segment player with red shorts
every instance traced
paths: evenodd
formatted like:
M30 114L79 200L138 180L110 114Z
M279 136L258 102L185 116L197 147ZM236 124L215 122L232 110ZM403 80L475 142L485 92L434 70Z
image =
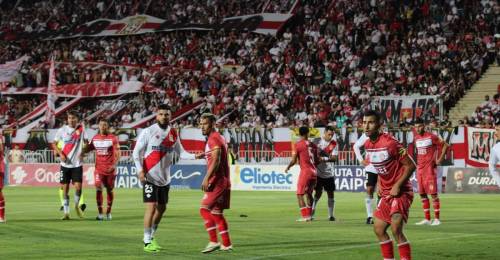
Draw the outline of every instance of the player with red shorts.
M414 142L417 152L417 179L420 197L421 197L425 219L415 224L420 225L429 225L436 226L441 224L440 219L440 201L438 197L437 172L437 165L441 164L448 148L448 144L440 138L432 133L425 131L425 125L422 119L418 119L415 121ZM430 206L428 194L432 196L435 219L431 222L430 213ZM436 159L436 157L439 147L442 147L441 152Z
M300 171L296 194L297 194L298 203L300 208L301 218L297 221L311 221L312 209L313 202L314 202L312 194L316 185L317 177L317 170L316 166L320 161L318 147L312 142L308 140L309 128L305 126L299 128L300 141L297 142L295 146L295 152L292 156L292 160L285 170L286 174L290 168L298 162L300 166ZM304 197L305 195L307 198L307 205Z
M209 243L201 253L209 253L219 249L222 251L231 251L233 247L230 239L227 221L223 215L223 211L230 208L230 182L227 146L225 139L215 129L216 120L214 114L202 114L200 124L203 135L207 136L208 138L205 148L205 153L196 156L198 159L206 157L207 163L207 171L201 187L204 194L200 208L200 215L204 220L206 229L209 235ZM216 230L217 228L222 241L222 245L218 241Z
M5 168L4 155L4 146L2 141L2 137L0 134L0 223L5 223L5 199L2 192L4 185Z
M415 164L404 148L395 138L388 134L380 132L381 122L381 116L375 111L367 111L363 118L363 124L366 134L369 138L364 145L368 162L372 164L376 168L378 175L378 191L381 198L375 212L374 231L380 242L381 252L384 259L394 259L393 244L387 232L390 225L393 234L398 244L400 259L405 260L411 260L411 250L409 242L403 232L403 227L408 218L409 212L413 198L412 186L409 180L415 168Z
M96 154L95 170L94 175L96 191L96 198L98 210L98 215L95 219L100 221L104 220L102 205L103 201L102 186L106 187L107 198L106 220L112 220L111 211L114 198L113 190L116 177L116 165L120 158L120 151L117 137L109 132L109 122L104 118L99 119L99 133L94 136L88 147L88 151L95 150Z

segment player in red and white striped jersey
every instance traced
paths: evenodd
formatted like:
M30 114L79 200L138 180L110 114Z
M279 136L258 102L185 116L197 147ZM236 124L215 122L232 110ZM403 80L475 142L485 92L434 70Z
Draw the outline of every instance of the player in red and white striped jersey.
M99 133L93 137L88 147L87 152L92 150L96 151L95 169L94 176L96 191L96 198L98 210L98 215L95 220L104 220L102 207L103 201L102 186L106 187L107 197L106 219L111 221L111 210L114 198L113 188L116 177L116 166L120 158L120 152L118 138L109 132L109 122L104 117L99 120Z
M180 156L181 159L195 159L195 155L186 152L182 146L177 131L169 125L171 114L170 108L166 105L160 105L157 112L155 124L147 128L143 129L138 138L133 153L133 157L139 176L140 181L143 185L143 201L146 207L144 218L144 251L149 252L158 252L161 248L153 237L166 209L171 178L170 173L170 167L173 162L173 157L174 153Z
M4 152L4 147L2 139L2 135L0 135L0 223L4 223L5 221L5 199L2 192L4 180L5 172Z

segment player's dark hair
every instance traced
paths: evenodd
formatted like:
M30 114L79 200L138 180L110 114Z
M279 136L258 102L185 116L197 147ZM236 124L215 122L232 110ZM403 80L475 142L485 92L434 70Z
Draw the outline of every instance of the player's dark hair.
M215 115L211 113L203 113L200 118L202 119L206 119L211 123L215 123L216 119Z
M363 116L366 117L372 116L375 117L376 120L379 124L381 121L381 117L379 113L380 112L378 112L374 110L369 110L365 112Z
M98 121L96 122L105 122L109 124L109 120L105 117L99 117Z
M334 131L334 128L331 126L326 126L325 129L325 131Z
M169 106L165 104L161 104L156 108L159 110L166 110L170 111L171 110L170 106Z
M305 137L307 137L309 133L309 128L307 126L303 126L299 128L299 135Z
M73 110L66 112L66 116L69 117L70 115L75 117L79 119L80 119L80 117L76 111L71 111Z
M414 120L414 124L424 124L424 122L422 118L417 118Z

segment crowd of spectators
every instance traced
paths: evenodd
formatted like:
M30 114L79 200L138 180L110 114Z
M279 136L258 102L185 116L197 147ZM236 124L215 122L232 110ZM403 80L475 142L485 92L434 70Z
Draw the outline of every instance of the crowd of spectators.
M294 16L277 36L262 35L246 31L215 31L207 32L183 31L116 37L85 38L51 41L36 40L0 43L0 61L12 60L25 54L31 57L30 62L25 64L12 84L17 88L46 86L48 71L32 66L46 61L52 53L58 61L77 62L91 61L117 65L93 70L84 69L76 65L57 71L57 81L61 84L108 81L137 80L155 88L155 92L141 93L134 105L113 117L117 124L151 114L159 103L170 104L175 110L195 101L203 100L203 106L190 116L178 122L182 126L195 126L200 112L210 111L223 118L225 126L268 126L275 127L306 124L313 126L332 124L338 127L359 125L358 112L367 108L372 96L409 95L440 95L446 112L453 106L492 63L500 63L500 42L499 31L500 7L496 1L480 0L443 1L340 0L334 1L302 0L294 11ZM71 1L41 1L32 6L21 0L17 6L2 3L1 30L54 30L64 26L69 27L102 17L116 19L139 13L144 13L176 22L216 23L225 17L263 12L289 12L295 2L282 0L268 1L198 1L194 0L174 1L86 1L75 0ZM498 97L488 102L489 112L482 107L473 120L498 121ZM90 115L96 105L82 104L80 108ZM124 70L128 64L137 68Z

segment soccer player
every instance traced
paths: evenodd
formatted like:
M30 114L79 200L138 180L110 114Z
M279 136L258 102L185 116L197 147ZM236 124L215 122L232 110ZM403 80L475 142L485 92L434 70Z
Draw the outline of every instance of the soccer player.
M63 207L64 213L62 220L70 220L69 197L69 185L71 181L75 188L75 194L74 198L75 206L75 210L80 218L83 218L83 213L79 207L80 197L82 194L82 180L83 176L82 163L82 151L83 147L87 141L86 133L82 124L79 123L79 116L74 112L67 112L67 125L65 125L58 130L55 135L53 149L59 155L61 167L61 173L60 182L63 187L63 193L64 203ZM60 142L62 143L62 148L57 144Z
M497 142L493 147L491 150L490 154L489 163L489 169L490 173L495 180L498 186L500 187L500 174L497 169L497 165L500 160L500 125L497 125L495 129L495 134Z
M328 211L329 221L335 221L334 211L335 207L334 193L335 189L335 184L333 164L337 159L338 155L338 151L337 142L333 138L334 134L334 130L331 126L327 126L322 137L314 140L314 142L319 149L319 152L323 162L317 165L317 180L312 208L311 218L314 218L316 208L322 194L322 191L325 190L328 198Z
M440 201L438 197L437 172L437 165L441 164L448 148L448 144L434 134L425 131L425 125L422 119L419 118L415 120L414 142L417 152L417 180L419 189L419 193L422 201L425 219L415 224L418 225L430 225L435 226L440 225ZM434 219L431 223L430 210L430 205L428 195L429 193L433 199ZM436 154L439 146L442 146L441 150L436 159Z
M360 150L364 146L365 142L369 139L367 135L363 133L358 140L354 143L353 148L357 159L361 165L365 166L366 182L366 188L367 196L365 199L365 204L367 215L366 224L373 224L373 207L374 193L376 188L378 176L375 167L371 164L366 161L363 157Z
M102 186L106 187L107 199L106 220L112 220L111 212L114 196L113 190L116 177L116 166L120 158L120 152L118 138L109 132L109 122L104 118L100 118L98 126L99 130L98 134L93 137L88 147L87 152L94 150L96 151L96 158L94 175L96 191L96 198L98 210L98 215L95 219L100 221L104 220L102 205L103 201Z
M300 209L301 217L298 221L311 221L313 198L312 193L316 185L317 177L317 170L316 166L320 161L317 146L308 140L309 128L305 126L299 128L300 139L296 144L295 149L295 153L293 153L291 161L285 170L286 174L290 168L298 162L300 166L300 172L297 187L297 191L296 193ZM307 197L307 205L304 197L304 196Z
M181 159L195 159L195 155L186 152L182 146L177 132L169 123L171 116L171 109L166 105L159 105L156 116L156 123L149 127L142 130L137 140L133 153L133 157L138 173L139 179L143 185L143 201L145 205L144 224L144 235L143 239L145 252L157 252L163 248L158 243L154 237L166 208L168 202L171 178L170 173L170 167L172 163L174 153L180 156Z
M222 251L231 251L233 249L229 234L228 224L223 214L223 211L230 208L230 189L231 185L230 181L227 144L223 136L218 133L215 128L216 119L214 115L205 113L201 117L200 125L203 135L207 136L207 141L204 154L197 155L196 158L202 158L206 157L207 163L207 172L203 180L201 189L204 193L200 208L200 214L204 221L209 237L209 242L202 253L209 253L219 249ZM217 228L223 244L218 243L217 232Z
M412 186L409 180L415 168L415 164L401 144L395 138L388 134L380 132L381 122L380 114L372 110L365 113L363 119L363 124L366 134L369 138L364 145L368 162L373 164L377 171L378 175L378 191L381 197L374 215L375 216L374 231L380 242L381 251L384 259L394 259L393 247L393 243L388 234L387 231L390 225L394 237L397 242L401 260L407 260L411 259L411 251L410 244L403 232L403 225L407 222L409 211L413 198Z
M3 195L2 191L4 184L5 168L4 154L5 152L1 134L0 136L0 223L4 223L6 222L5 217L5 199Z

